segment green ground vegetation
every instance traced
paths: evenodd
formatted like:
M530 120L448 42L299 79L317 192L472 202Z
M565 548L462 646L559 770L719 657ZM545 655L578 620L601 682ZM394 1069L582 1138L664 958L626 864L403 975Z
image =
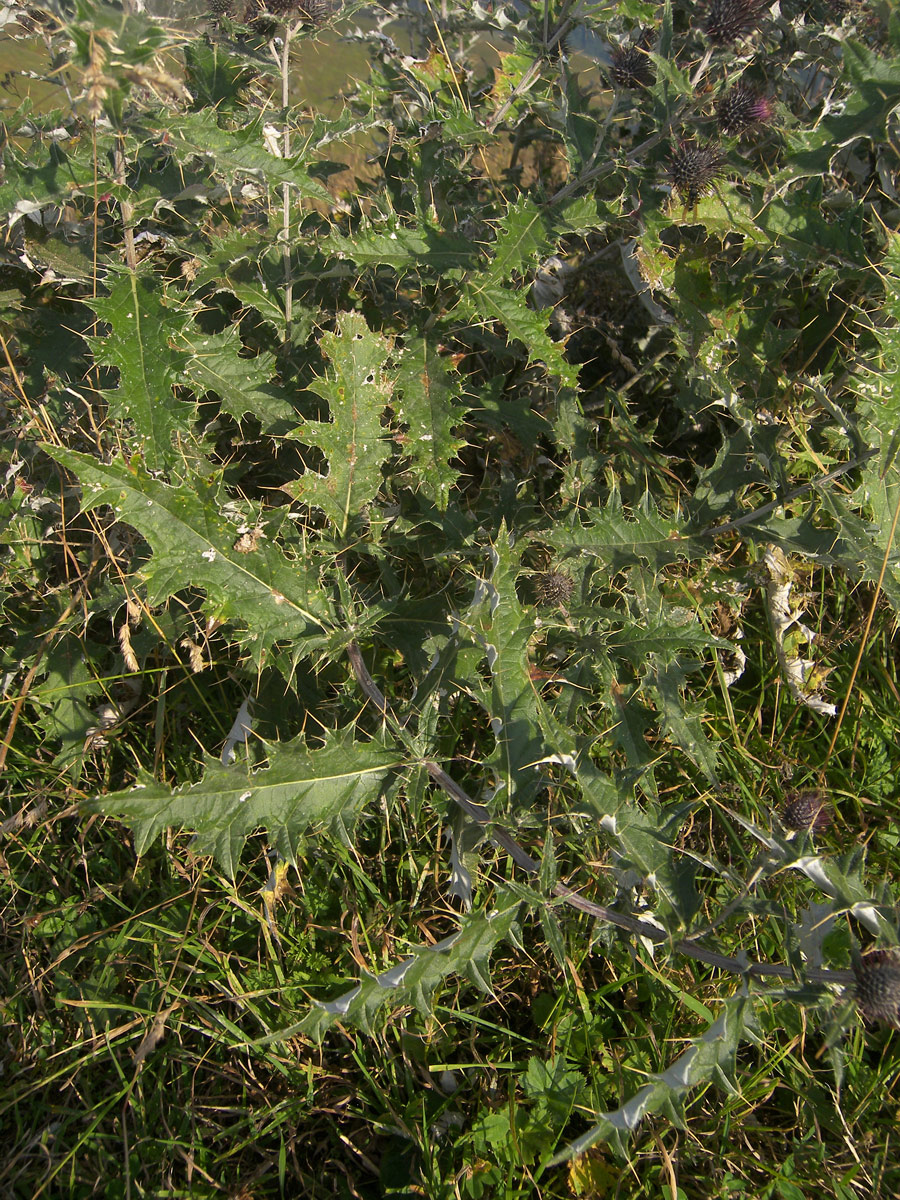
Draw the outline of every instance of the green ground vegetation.
M344 1197L853 1200L896 1196L900 1055L898 692L900 367L900 22L889 4L737 0L422 4L408 14L309 0L136 11L141 6L61 1L4 8L0 286L0 1010L0 1191L11 1198ZM320 104L322 47L353 68Z

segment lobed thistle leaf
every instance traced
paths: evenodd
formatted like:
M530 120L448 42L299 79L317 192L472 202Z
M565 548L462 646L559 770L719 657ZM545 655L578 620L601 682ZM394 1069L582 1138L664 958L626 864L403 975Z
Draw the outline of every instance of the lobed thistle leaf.
M670 177L675 188L687 206L694 206L707 191L717 174L722 161L721 153L718 147L712 144L703 146L691 141L680 141L670 161Z
M763 14L768 6L764 0L712 0L705 26L706 34L714 45L722 46L732 44L756 28Z
M720 130L726 134L736 134L754 124L764 124L770 120L775 110L772 102L744 83L738 83L720 97L717 107L717 120Z
M855 1000L860 1011L867 1022L881 1021L900 1029L900 952L893 950L873 950L864 955L854 969L856 980Z

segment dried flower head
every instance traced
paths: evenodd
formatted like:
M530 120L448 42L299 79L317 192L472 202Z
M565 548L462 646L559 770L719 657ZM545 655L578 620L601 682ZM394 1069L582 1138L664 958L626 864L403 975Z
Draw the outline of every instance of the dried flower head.
M245 23L249 23L252 19L259 16L264 12L277 16L300 20L310 25L318 26L324 23L338 7L338 0L249 0L244 17Z
M649 85L653 79L652 64L643 46L640 43L613 48L611 55L611 71L616 84L622 88L635 88Z
M336 5L327 0L266 0L267 6L271 12L296 14L297 18L315 26L321 25L330 16Z
M712 43L722 46L734 43L757 27L763 14L768 6L764 0L712 0L705 27L707 35Z
M796 830L806 830L818 834L830 825L832 818L832 811L824 792L818 789L804 791L794 792L790 794L782 816L784 824L789 828Z
M722 161L720 150L716 145L703 145L690 141L680 141L670 161L670 177L675 188L686 205L693 207L706 192L717 174Z
M233 10L233 0L208 0L208 6L209 12L215 17L230 16Z
M717 119L719 127L726 134L736 134L754 124L762 124L770 121L775 110L772 102L744 83L738 83L722 95L717 106Z
M882 1021L900 1029L900 953L896 950L874 950L865 954L854 968L856 979L855 997L859 1010L868 1022Z
M558 569L554 569L541 573L536 577L535 592L537 603L542 606L564 606L570 598L574 589L574 581L568 573Z

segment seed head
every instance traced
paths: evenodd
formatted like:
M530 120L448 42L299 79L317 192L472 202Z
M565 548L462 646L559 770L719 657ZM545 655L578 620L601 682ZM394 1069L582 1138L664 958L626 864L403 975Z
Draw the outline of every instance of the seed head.
M277 16L289 17L297 19L314 26L319 26L338 8L338 0L250 0L244 18L245 22L265 11Z
M624 88L635 88L649 85L653 79L651 62L641 44L634 45L618 46L612 50L612 74L617 86Z
M900 1029L900 953L896 950L874 950L865 954L854 968L856 979L855 997L859 1010L868 1022L881 1021Z
M809 831L813 833L820 833L831 824L832 811L824 792L818 789L790 793L782 816L784 824L791 829Z
M717 119L720 130L727 135L736 134L754 124L763 124L770 120L774 112L774 107L770 101L745 84L738 83L722 95L717 106Z
M721 46L732 44L757 27L768 4L763 0L712 0L705 27L707 35L713 44Z
M680 141L670 161L670 177L675 188L686 205L692 208L706 192L717 174L722 160L719 148L715 145L710 144L703 146L691 141Z
M210 13L215 17L227 16L231 14L233 5L231 0L208 0L208 8Z
M535 592L538 604L545 607L556 606L564 606L570 598L574 589L574 581L568 573L558 569L554 569L538 575L536 579Z
M296 4L298 17L314 27L319 27L335 13L340 6L340 0L299 0Z

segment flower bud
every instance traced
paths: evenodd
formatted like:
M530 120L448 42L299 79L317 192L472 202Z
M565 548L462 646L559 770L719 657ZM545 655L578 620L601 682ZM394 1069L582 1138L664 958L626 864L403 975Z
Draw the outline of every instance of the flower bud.
M619 87L632 89L650 84L653 79L651 62L641 45L629 45L613 48L611 55L612 60L611 71L615 82Z
M790 793L782 816L783 822L788 828L819 833L830 825L832 818L832 811L824 792L818 789Z
M714 145L703 146L691 141L680 141L670 161L670 177L675 188L686 205L693 207L706 192L717 174L722 160L719 148Z
M855 999L860 1012L868 1022L881 1021L900 1029L900 954L896 949L886 950L874 950L865 954L854 968L856 979Z
M719 46L732 44L757 27L763 14L768 6L764 0L712 0L705 27L707 35L712 43Z
M553 606L564 607L572 595L574 588L574 581L568 573L558 569L554 569L541 573L536 577L535 592L537 603L541 606L549 607Z

